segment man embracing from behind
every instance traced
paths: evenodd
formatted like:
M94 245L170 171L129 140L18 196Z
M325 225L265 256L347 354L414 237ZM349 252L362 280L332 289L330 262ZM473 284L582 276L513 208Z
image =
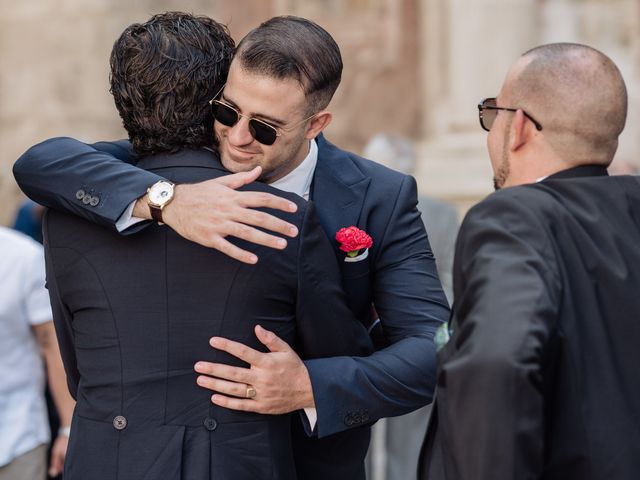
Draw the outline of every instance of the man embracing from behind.
M300 17L284 16L266 20L240 42L224 87L212 100L222 165L239 176L261 169L262 179L280 190L292 192L313 203L326 236L331 241L351 311L367 327L380 335L379 349L368 357L341 356L303 361L298 354L276 336L258 332L260 342L271 351L264 353L231 338L214 337L212 347L242 359L251 368L233 367L203 358L195 365L200 385L213 391L212 403L229 409L267 414L279 414L304 410L304 424L294 423L294 444L298 476L305 480L364 479L364 460L369 444L369 425L381 417L405 414L426 404L431 398L435 377L434 333L450 313L417 204L416 180L334 146L321 134L331 121L330 101L340 82L343 68L339 46L327 31L314 22ZM43 204L72 212L116 229L134 219L125 219L128 206L139 217L149 218L149 204L140 193L163 178L112 158L103 146L88 146L69 139L53 139L29 149L14 166L14 173L24 191ZM163 209L164 222L181 235L249 263L258 261L245 242L229 242L231 236L279 248L265 232L251 226L260 225L273 232L270 214L247 207L263 205L246 199L245 192L220 188L217 179L192 184L178 183L173 200ZM362 231L372 239L359 254L351 257L347 244L340 245L335 237L344 227L362 237ZM72 193L83 184L102 196L98 206L84 205ZM256 398L237 398L237 392L250 384L257 390ZM327 321L340 319L341 313L327 314ZM140 230L145 224L137 224L122 232ZM380 319L372 319L372 303ZM109 152L127 159L111 146Z
M225 27L211 19L177 12L154 15L147 23L130 25L115 42L111 58L111 91L129 137L137 166L166 178L150 187L147 197L155 222L137 235L127 237L68 214L50 209L44 220L47 278L55 321L70 390L77 399L64 474L66 480L159 479L168 480L239 479L296 479L290 423L299 420L297 415L271 415L231 410L210 403L209 391L198 386L193 366L198 359L218 362L228 367L242 364L236 359L209 347L208 338L221 335L260 349L254 332L264 327L278 335L281 343L304 357L368 354L370 342L366 330L350 311L340 284L340 272L332 248L314 215L313 205L292 194L278 192L299 208L295 213L275 212L301 232L280 251L258 247L263 261L253 266L184 239L164 224L163 210L171 198L174 184L221 178L223 182L238 182L221 166L211 133L212 117L209 102L221 88L235 46ZM264 392L245 382L229 394L258 402ZM244 192L261 198L276 190L259 182L244 187ZM90 206L100 202L99 194L82 189L83 202Z

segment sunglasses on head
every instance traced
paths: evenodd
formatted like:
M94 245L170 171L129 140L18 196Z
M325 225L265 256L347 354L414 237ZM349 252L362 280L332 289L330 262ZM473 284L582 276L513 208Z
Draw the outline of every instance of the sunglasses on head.
M237 109L221 100L216 99L222 90L222 88L215 97L209 102L212 108L212 113L215 120L228 127L233 127L243 117L248 119L248 126L251 136L258 142L264 145L273 145L277 138L282 135L282 132L290 129L310 119L316 115L316 113L306 118L287 127L287 129L282 128L278 128L262 120L240 113Z

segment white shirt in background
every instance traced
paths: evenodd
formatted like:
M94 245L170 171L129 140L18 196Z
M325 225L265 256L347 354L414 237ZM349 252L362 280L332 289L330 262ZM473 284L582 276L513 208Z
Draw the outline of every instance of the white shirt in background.
M0 226L0 413L0 467L9 463L15 458L50 440L44 391L44 364L32 326L52 321L52 315L49 298L45 285L45 269L43 248L39 243L22 234Z

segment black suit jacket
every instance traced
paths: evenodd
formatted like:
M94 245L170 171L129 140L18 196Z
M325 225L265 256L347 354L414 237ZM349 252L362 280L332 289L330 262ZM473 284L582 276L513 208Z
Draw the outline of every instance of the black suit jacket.
M455 305L451 339L440 352L437 391L433 415L423 450L421 478L432 480L575 480L636 479L640 470L640 383L638 376L640 333L640 182L635 176L608 177L603 167L585 166L558 173L537 184L510 188L495 193L469 211L459 234L454 265Z
M263 351L252 328L258 323L290 343L305 358L369 353L369 340L364 326L352 315L341 287L340 271L331 247L314 215L314 206L289 193L300 209L294 214L271 212L297 225L301 234L282 251L259 248L260 262L254 266L241 263L215 251L187 241L165 226L154 225L129 239L71 215L50 211L45 218L45 241L48 285L70 389L77 401L65 471L65 479L236 479L296 479L290 435L290 415L262 415L219 408L210 402L210 392L197 386L193 366L198 359L238 365L242 362L208 346L210 336L224 336ZM214 153L204 150L185 150L176 154L158 155L143 159L138 165L179 183L200 181L226 174ZM268 192L274 189L256 183L248 189Z
M390 345L367 357L340 356L305 361L312 383L318 414L316 434L320 439L309 438L295 421L296 464L303 480L352 480L364 477L364 458L369 444L369 429L363 427L380 418L404 414L430 402L435 381L435 350L432 339L436 329L449 315L448 304L441 287L425 229L417 209L416 183L414 179L336 147L321 136L317 137L318 159L312 185L312 198L321 224L333 247L351 309L364 324L370 325L372 302L380 316L385 338ZM137 169L123 162L130 159L128 142L118 142L87 145L68 138L55 138L30 148L14 165L14 174L20 186L30 198L50 207L70 212L113 229L116 221L128 204L145 193L146 188L162 178L158 173ZM374 239L367 259L357 262L345 262L345 253L339 250L335 235L339 228L355 225L364 230ZM145 225L136 225L124 233L139 232ZM87 195L98 200L87 204L82 199Z

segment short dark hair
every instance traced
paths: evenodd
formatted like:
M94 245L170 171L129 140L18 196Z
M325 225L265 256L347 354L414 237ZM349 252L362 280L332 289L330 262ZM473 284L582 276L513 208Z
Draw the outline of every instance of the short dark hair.
M115 42L110 57L110 89L135 153L142 156L163 152L175 152L185 147L196 148L214 146L213 121L208 102L224 84L233 55L235 45L225 26L205 16L197 16L180 12L168 12L152 16L146 23L129 25Z
M309 113L314 113L326 107L340 83L343 65L339 47L328 32L312 21L294 16L278 16L266 21L246 35L239 43L236 56L245 70L279 79L292 78L299 82L309 102Z

